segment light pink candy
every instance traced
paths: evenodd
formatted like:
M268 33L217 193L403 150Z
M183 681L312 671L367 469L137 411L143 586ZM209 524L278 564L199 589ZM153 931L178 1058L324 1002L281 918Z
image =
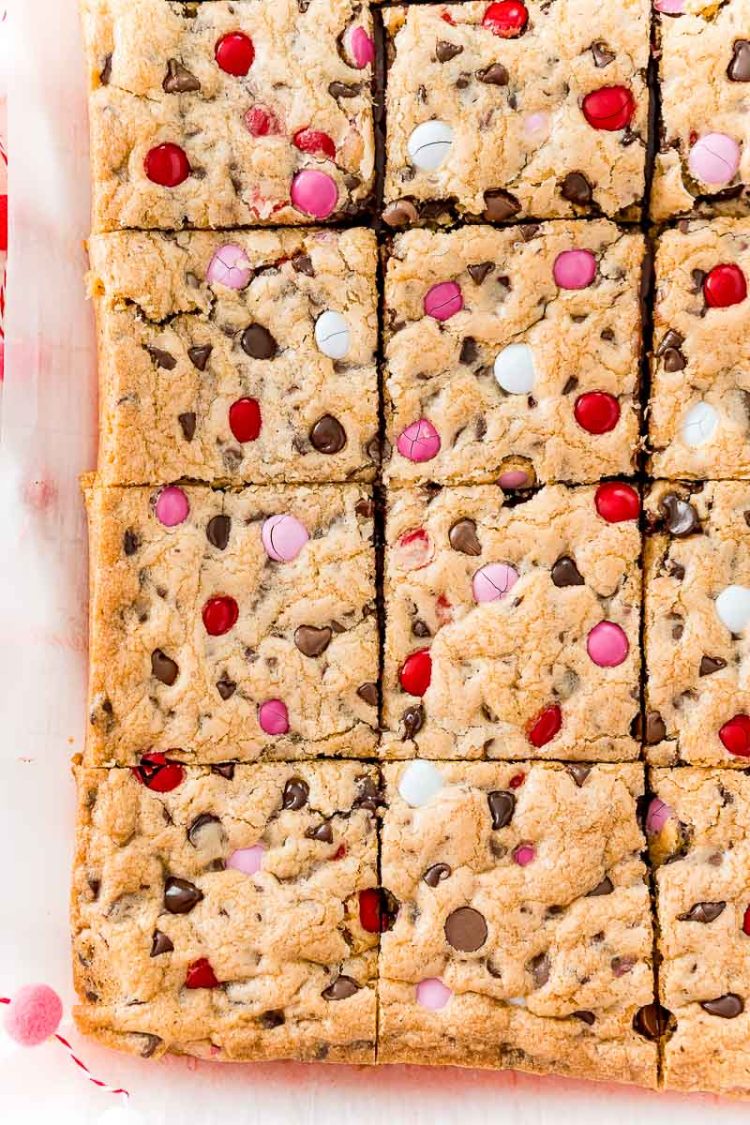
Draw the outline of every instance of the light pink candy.
M225 244L215 252L207 269L206 280L210 283L217 283L231 289L240 290L246 287L249 283L253 274L244 250L236 244Z
M464 305L461 287L456 282L441 282L431 287L424 298L423 305L425 314L439 321L446 321L463 309Z
M434 458L440 450L441 444L439 434L431 422L424 418L410 424L402 431L397 440L397 449L400 454L412 462L419 463L425 462Z
M436 1011L445 1007L452 995L452 990L445 985L437 978L426 978L418 983L416 987L416 998L418 1003L429 1010Z
M529 844L521 844L513 851L512 855L514 862L523 867L529 865L536 857L536 853L534 847Z
M645 826L647 835L658 835L667 823L673 816L673 810L664 802L658 798L653 798L650 804L647 812Z
M155 514L163 526L172 527L178 525L186 519L190 511L188 498L182 489L176 486L165 487L159 494L155 506Z
M324 172L313 169L304 169L295 175L291 187L291 201L297 209L320 220L328 218L335 209L338 199L338 189L333 179Z
M372 39L362 27L355 27L351 33L349 40L349 44L351 52L356 68L361 69L373 64L375 56L374 43Z
M8 1034L17 1043L23 1046L36 1046L42 1043L56 1032L63 1015L63 1005L57 993L45 984L34 984L21 987L13 998L4 1015L3 1023Z
M664 14L673 15L678 15L684 12L686 0L655 0L655 5L656 10Z
M512 470L501 474L497 481L500 487L506 489L515 489L520 488L529 483L529 474L522 470Z
M723 133L710 133L699 138L691 149L688 160L690 171L694 178L710 185L724 185L730 183L738 171L740 160L740 147L733 138Z
M589 250L571 250L561 252L556 258L553 268L553 275L556 283L561 289L578 290L588 287L596 276L597 268L595 256Z
M590 630L587 640L587 651L590 658L595 664L601 667L614 667L622 663L627 657L629 650L629 643L626 635L620 626L612 622L602 621Z
M262 544L267 554L273 561L282 562L290 562L296 559L309 539L309 533L302 523L294 516L287 514L277 514L265 519L261 532Z
M475 601L480 604L501 599L511 590L518 580L519 576L517 570L505 563L491 563L478 570L474 575L472 581L472 589Z
M237 870L247 875L255 875L261 868L263 863L263 859L266 849L261 843L247 848L239 849L233 852L228 859L226 865L229 868Z
M278 699L272 699L261 704L258 711L259 724L264 732L271 735L286 734L289 730L288 710L284 702Z

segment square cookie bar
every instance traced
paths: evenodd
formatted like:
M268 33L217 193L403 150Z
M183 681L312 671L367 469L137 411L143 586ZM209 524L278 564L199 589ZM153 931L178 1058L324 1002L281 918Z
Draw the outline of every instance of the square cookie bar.
M477 225L448 232L413 230L394 237L385 282L386 408L392 457L386 472L392 482L432 480L443 483L479 483L497 481L505 488L527 487L538 481L591 481L634 470L639 443L639 394L642 324L640 296L644 263L644 238L603 220L586 223L563 222L498 229Z
M387 766L387 803L382 832L382 875L396 921L382 937L379 970L379 1061L497 1067L657 1085L657 1048L650 1031L654 994L649 896L636 803L643 792L643 768L635 764L586 766L539 763L417 763Z
M388 518L385 569L386 621L383 754L387 757L518 759L523 757L616 761L636 758L640 749L633 733L639 715L640 539L638 521L641 500L632 485L610 481L594 489L550 486L516 504L505 504L502 492L491 486L391 491Z
M655 769L650 778L655 795L648 809L646 827L655 874L658 906L661 1008L658 1012L658 1029L664 1035L662 1077L666 1089L707 1090L747 1097L750 1092L750 777L743 773L700 769Z
M372 499L359 487L257 488L223 492L203 487L105 488L91 483L87 490L91 560L90 629L90 723L87 749L89 765L134 764L153 757L198 762L338 756L358 757L372 754L376 743L379 656L375 602Z
M374 176L374 139L371 82L374 47L369 6L359 0L275 0L213 0L203 3L156 0L83 0L83 18L88 60L94 229L212 227L318 221L355 214L370 200Z
M651 215L658 221L699 209L704 212L747 213L750 208L750 125L748 121L748 100L750 77L750 3L746 0L723 0L719 3L702 0L656 0L655 8L661 11L658 27L661 123L651 200Z
M750 483L722 482L688 485L684 483L657 482L646 497L647 536L645 550L646 741L651 759L657 763L747 767L750 763L750 558Z
M656 258L656 285L649 435L653 476L699 478L750 477L750 301L747 297L747 285L750 274L750 220L719 219L686 221L660 235Z
M213 481L340 481L373 477L378 427L376 272L376 247L373 232L354 228L346 231L183 232L176 234L119 232L91 239L89 289L95 299L99 332L100 418L99 469L106 483L145 484L185 478Z
M630 219L639 218L645 189L645 159L649 106L646 71L649 60L649 0L621 0L616 4L594 4L589 0L532 0L494 3L472 2L397 7L383 11L390 56L386 100L386 136L385 221L393 225L460 214L500 222L520 217L546 218L603 214Z
M72 906L75 984L81 1000L75 1015L79 1028L108 1045L150 1058L168 1051L214 1060L294 1058L354 1062L375 1061L377 936L373 935L368 900L378 894L376 817L381 794L375 770L354 762L313 765L216 766L211 769L173 765L151 774L123 769L79 769L79 820Z

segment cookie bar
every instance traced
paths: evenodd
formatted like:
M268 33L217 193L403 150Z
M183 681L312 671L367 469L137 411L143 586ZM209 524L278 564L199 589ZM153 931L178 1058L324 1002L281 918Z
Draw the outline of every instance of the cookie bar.
M388 261L385 286L386 386L389 435L393 451L387 474L392 482L432 480L443 483L499 482L504 488L525 487L538 480L593 481L609 475L633 473L639 444L639 367L644 239L639 233L624 233L606 220L585 223L563 222L497 229L478 225L447 232L412 230L395 236Z
M747 106L750 77L750 3L746 0L725 0L721 3L708 3L704 0L656 0L655 7L663 13L659 16L661 133L657 152L651 201L651 216L659 221L693 211L739 214L750 211L750 129Z
M653 1006L652 931L642 837L635 806L644 789L642 766L584 766L540 763L417 763L386 766L387 804L383 825L382 880L391 897L393 927L381 939L379 978L379 1061L498 1067L656 1085L657 1049L646 1020Z
M471 2L387 8L382 15L391 44L386 100L387 137L384 220L393 225L460 214L501 222L521 217L546 218L603 214L634 220L640 215L645 188L645 159L649 106L646 71L649 59L649 0L623 0L616 4L592 4L590 0L533 0L493 3Z
M374 175L374 141L371 81L374 47L369 6L359 0L272 0L213 0L203 3L156 0L83 0L83 19L88 58L94 229L210 227L306 223L355 214L370 200Z
M653 476L699 478L750 477L750 302L747 298L747 281L750 276L750 220L719 219L711 221L699 220L684 222L660 235L656 258L656 292L654 316L654 354L652 360L652 392L649 416L649 438Z
M541 758L615 761L638 758L639 748L634 732L639 713L640 538L638 493L629 483L607 482L594 489L550 486L516 504L505 504L502 492L493 486L391 491L385 566L386 634L384 672L384 756L394 758Z
M202 487L106 488L90 483L87 491L91 552L90 722L87 752L90 765L133 765L147 758L205 762L370 755L376 743L378 700L378 634L375 606L372 500L357 486L306 488L251 488L227 493Z
M294 1058L354 1062L374 1062L376 1025L376 944L370 899L377 895L377 811L381 799L376 771L356 762L313 765L220 765L209 769L174 765L152 775L125 769L79 769L79 822L72 908L75 983L81 1000L75 1015L79 1028L110 1046L155 1059L167 1051L216 1060Z
M648 531L645 549L646 740L652 760L663 765L685 762L694 765L748 767L750 755L750 687L748 683L750 602L750 483L714 482L695 484L659 482L653 485L645 503Z
M745 773L683 768L653 770L652 780L655 796L648 809L646 826L656 878L659 934L661 1008L658 1023L664 1039L662 1074L665 1088L680 1090L707 1090L736 1095L750 1095L750 790L750 779Z
M345 231L184 232L176 234L119 232L91 239L89 288L96 302L100 358L100 471L105 482L144 484L186 478L235 482L346 480L373 478L378 429L376 274L376 247L373 232L352 229Z

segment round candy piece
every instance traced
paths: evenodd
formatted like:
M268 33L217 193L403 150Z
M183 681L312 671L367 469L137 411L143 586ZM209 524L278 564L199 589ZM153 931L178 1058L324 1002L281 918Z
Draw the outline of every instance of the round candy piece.
M292 203L296 209L317 219L323 220L329 217L335 209L338 201L338 190L335 182L330 176L323 172L315 169L304 169L296 174L292 182L290 195Z
M640 513L640 499L638 493L629 485L618 482L605 482L597 488L594 500L596 509L599 515L608 522L613 523L628 521L637 519Z
M216 250L209 264L206 274L206 280L212 284L220 284L229 289L238 290L244 289L249 283L253 276L253 272L244 250L236 244L228 243Z
M654 6L656 10L664 14L671 15L680 15L685 11L686 0L655 0Z
M227 596L216 596L209 599L203 607L202 616L204 626L208 634L212 636L222 636L231 630L237 622L239 614L238 605L234 598Z
M629 643L626 635L620 626L612 622L602 621L589 632L587 640L587 651L590 658L595 664L601 667L615 667L622 663L627 657L629 650Z
M431 679L432 662L429 650L425 648L414 652L409 655L399 670L399 681L403 690L412 696L423 696L429 687Z
M536 855L534 847L529 844L520 844L513 850L512 857L514 862L521 866L527 866L535 859Z
M696 448L711 440L718 426L719 417L715 408L707 402L698 402L689 410L684 419L682 427L682 433L683 439L688 446Z
M474 575L472 581L472 590L475 601L480 604L501 599L511 590L518 580L519 576L517 571L510 565L503 563L491 563L479 569Z
M363 69L373 64L375 57L374 41L362 26L353 27L345 37L344 43L353 62L354 68Z
M562 728L562 713L559 705L550 705L542 710L530 724L527 730L527 736L532 745L539 748L551 741Z
M190 509L188 498L183 490L176 486L169 486L160 491L155 504L155 514L162 525L172 527L181 524L188 516Z
M744 911L742 928L744 935L750 936L750 905Z
M259 436L262 426L262 420L260 406L256 399L247 397L238 400L231 404L228 416L230 429L237 442L244 443L255 441Z
M581 428L594 435L601 435L615 429L620 417L620 406L616 397L604 392L595 391L583 394L577 398L574 408L574 415Z
M735 264L717 264L706 276L703 283L704 297L708 306L712 308L725 308L743 302L747 295L747 283L743 271Z
M279 120L271 110L264 106L256 105L248 109L243 118L244 125L252 137L257 137L280 134L282 130Z
M536 375L533 352L530 346L524 343L514 343L505 347L496 357L494 363L494 376L499 386L509 394L529 394L534 387Z
M408 141L407 148L410 161L416 168L426 171L434 171L443 163L450 151L453 140L453 128L448 124L439 120L430 120L418 125L411 134Z
M716 598L715 604L718 617L727 628L734 634L740 634L750 622L750 588L739 585L730 585L723 589Z
M412 762L406 767L399 783L399 793L403 800L411 807L420 807L428 803L443 787L444 783L442 775L431 763L420 759Z
M597 271L596 259L590 251L577 249L561 252L556 258L553 268L553 274L555 282L561 289L572 290L580 290L588 287L594 281Z
M160 186L172 188L178 186L186 180L190 174L191 168L187 156L181 147L170 142L153 147L147 154L144 163L144 167L147 178Z
M309 539L309 533L303 524L295 517L289 514L278 514L267 518L264 522L261 533L262 544L269 558L277 562L290 562L296 559Z
M650 836L658 835L674 814L670 806L658 798L653 798L650 803L647 812L645 824L646 834Z
M237 870L247 875L253 876L261 869L266 848L263 844L257 844L249 847L235 850L226 861L227 868Z
M168 760L162 752L153 752L141 756L139 767L134 767L132 771L139 781L154 792L165 793L171 791L181 784L184 778L184 768L180 763Z
M450 281L436 284L430 288L424 298L423 305L425 314L441 322L446 321L462 310L464 306L461 288L457 283Z
M317 319L315 325L315 339L318 349L325 355L334 360L343 360L349 352L351 343L349 325L341 313L327 309Z
M281 699L272 699L261 704L258 710L258 720L262 730L266 733L272 735L286 734L290 729L287 706Z
M736 141L730 136L720 133L709 133L699 138L691 148L688 160L690 172L695 179L711 185L719 186L729 184L737 173L740 162L740 148Z
M522 34L526 27L528 20L528 12L525 4L518 0L499 0L499 2L491 3L487 9L483 18L482 26L501 38L515 38Z
M437 978L426 978L418 983L416 987L416 998L418 1003L429 1010L436 1011L445 1007L452 995L452 990L445 985Z
M225 35L218 40L215 49L215 58L220 68L227 73L237 77L244 77L249 71L255 57L255 52L252 40L245 34L241 32L234 32Z
M294 135L293 143L299 150L312 155L320 155L334 160L336 154L336 145L332 138L326 133L307 128L299 131Z
M719 732L720 741L733 756L750 757L750 716L743 714L738 714L722 726Z
M583 99L582 110L587 121L594 129L608 131L618 131L627 127L632 120L635 110L635 100L630 90L623 86L608 86L591 92Z
M510 470L500 474L498 478L498 485L503 489L507 491L522 489L529 486L531 482L529 473L523 470Z
M4 1014L4 1027L13 1040L23 1046L35 1046L42 1043L56 1032L62 1018L63 1010L62 1002L56 992L45 984L34 984L21 987L12 999Z
M421 463L433 459L439 451L441 446L441 441L436 429L427 419L422 418L406 427L397 438L397 449L400 454L412 462Z

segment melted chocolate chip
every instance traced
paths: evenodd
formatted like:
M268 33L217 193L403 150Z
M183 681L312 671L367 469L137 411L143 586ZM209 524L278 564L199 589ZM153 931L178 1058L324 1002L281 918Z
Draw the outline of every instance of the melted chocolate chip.
M487 794L487 798L491 816L493 830L500 830L509 824L515 811L516 799L510 791L492 791Z
M587 893L586 897L599 897L608 895L613 893L614 887L610 878L606 876L592 890Z
M174 370L177 364L176 358L165 350L152 345L144 345L145 349L158 367L169 371Z
M235 763L230 762L217 764L211 766L211 772L222 777L227 780L233 780L235 772Z
M361 808L375 814L379 808L385 806L382 777L378 776L377 783L371 776L365 775L355 779L359 788L358 796L353 803L352 808Z
M129 529L124 532L123 539L123 550L125 555L129 557L136 553L140 545L140 540L136 533Z
M322 997L329 1001L336 1001L343 1000L352 996L359 990L359 986L353 978L345 975L341 975L329 986L321 993Z
M605 68L613 62L616 56L603 41L593 43L591 49L595 64L597 68Z
M316 827L308 829L306 833L306 837L328 844L333 844L333 833L330 823L324 822Z
M338 453L345 447L347 440L346 431L338 419L329 414L325 414L313 425L309 435L311 444L318 452L329 455Z
M655 1041L665 1034L673 1020L673 1016L667 1009L656 1003L652 1003L643 1007L636 1012L633 1021L633 1027L636 1032L651 1041Z
M685 913L678 915L679 920L696 922L704 924L710 923L720 916L726 907L726 901L718 901L716 902L700 902L693 905L690 910Z
M459 362L464 365L471 365L477 360L479 352L475 338L469 336L463 339L460 351Z
M419 216L416 207L409 200L403 199L387 205L382 213L382 219L388 226L396 228L404 226L417 221Z
M447 916L444 927L445 936L449 944L454 948L463 952L474 952L481 948L487 940L488 932L486 920L480 912L471 907L460 907Z
M708 1013L715 1016L726 1019L733 1019L740 1015L744 1010L744 1001L740 996L734 993L728 993L720 997L701 1002L701 1007Z
M165 93L182 93L193 92L201 89L201 84L197 77L183 65L174 58L169 58L167 65L167 72L162 84Z
M445 41L438 41L436 48L436 57L439 62L444 63L449 61L463 52L463 46Z
M189 841L194 847L198 847L200 842L200 833L209 825L220 825L221 821L217 816L208 813L204 813L195 818L191 824L187 832L187 836Z
M258 1021L261 1027L266 1030L271 1030L285 1024L285 1018L283 1012L279 1010L268 1010L259 1016Z
M425 714L422 705L410 706L403 712L402 719L404 730L404 740L409 739L414 737L423 727Z
M412 623L412 634L417 637L422 638L426 638L432 635L428 625L419 618Z
M568 556L562 556L557 560L552 569L551 574L552 580L554 585L559 588L584 585L584 580L580 573L574 560Z
M108 54L105 58L104 63L99 75L100 81L102 85L108 85L111 79L112 65L112 55Z
M216 688L222 700L227 701L235 692L237 687L237 683L225 677L216 682Z
M567 771L573 778L576 784L579 788L583 786L591 771L592 766L582 763L571 763L567 765Z
M188 914L204 898L203 893L193 884L189 881L173 877L168 877L165 883L164 898L164 905L167 911L173 914Z
M666 726L662 717L659 712L654 711L647 712L645 728L645 741L647 745L654 745L666 738L667 733Z
M474 264L467 266L467 271L472 279L477 285L481 285L487 276L494 267L494 263L488 261L480 263Z
M312 658L320 656L329 647L333 634L332 629L326 626L321 628L305 625L301 625L295 631L294 638L295 646L304 656Z
M534 983L535 988L540 989L548 982L550 974L550 961L547 953L543 953L537 955L529 960L526 965L526 969L530 974Z
M560 187L560 191L563 198L577 206L585 206L590 204L593 198L592 187L585 175L579 171L572 171L566 175Z
M593 1012L586 1010L579 1010L571 1013L571 1017L580 1020L589 1026L593 1026L596 1021L596 1017Z
M211 345L203 345L199 346L194 346L188 349L188 357L195 368L200 371L205 371L209 359L213 349Z
M196 427L196 414L192 412L178 414L178 420L184 437L186 441L190 442L194 438Z
M260 360L269 360L274 358L277 353L277 343L272 334L262 325L253 323L244 330L241 339L241 346L244 352L252 358Z
M169 937L158 929L155 929L152 936L152 942L150 954L151 958L173 951L174 947L173 943Z
M456 551L474 557L481 555L482 547L477 535L475 520L464 518L453 524L449 531L449 541L452 548Z
M438 863L429 867L424 873L422 877L424 882L432 888L438 887L439 883L450 877L452 870L448 864L444 863Z
M307 804L309 797L309 785L302 779L298 777L292 777L285 784L282 796L282 808L286 810L297 811L301 809Z
M338 80L334 80L329 84L328 89L329 94L335 99L348 99L356 97L361 91L361 84L357 83L350 83L348 84Z
M516 215L522 210L521 203L511 193L501 189L497 189L484 192L485 209L483 217L488 221L495 222L504 222Z
M357 694L367 705L374 707L378 705L378 693L377 684L373 682L365 682L357 688Z
M138 1033L140 1037L144 1042L140 1052L141 1057L146 1058L151 1058L163 1041L160 1037L152 1034L144 1033Z
M750 41L746 39L739 39L734 42L732 58L727 70L727 74L730 81L737 82L750 82Z
M506 67L500 63L495 63L476 72L476 76L480 82L498 86L506 86L509 82L509 73Z
M664 519L664 524L667 531L676 538L685 537L700 531L701 527L697 511L691 504L674 493L669 493L662 498L659 507Z
M311 257L309 255L299 252L291 260L291 265L295 272L311 277L315 277L315 272Z
M206 527L206 535L210 544L220 550L224 550L228 543L231 527L231 517L222 514L212 517L209 521Z
M726 660L721 658L704 655L701 660L699 670L699 676L702 677L713 674L721 670L726 667Z
M175 682L179 673L179 667L177 663L166 655L161 649L157 649L152 652L151 659L152 674L159 681L168 686L172 686Z

